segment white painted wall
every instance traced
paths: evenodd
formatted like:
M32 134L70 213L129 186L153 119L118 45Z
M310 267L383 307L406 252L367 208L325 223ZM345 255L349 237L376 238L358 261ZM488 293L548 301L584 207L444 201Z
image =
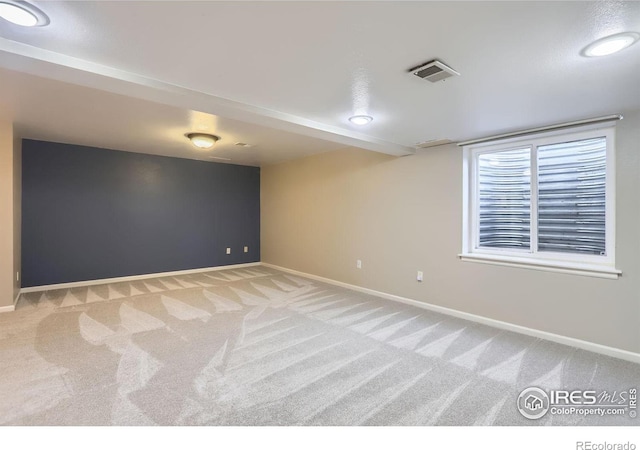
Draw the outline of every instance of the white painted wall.
M397 158L355 149L342 150L262 168L262 258L264 262L332 279L522 326L634 352L640 351L640 113L626 115L617 127L617 266L623 273L619 280L611 280L460 261L457 256L461 251L462 179L462 150L453 145L424 150L415 155ZM424 270L424 283L416 282L416 270ZM356 259L363 260L363 269L356 269Z
M14 152L13 123L6 121L0 121L0 308L12 307L14 299L14 277L13 273L14 265Z
M13 269L12 274L13 278L13 296L14 300L19 296L21 284L21 239L22 201L22 140L16 132L14 125L13 138ZM18 272L20 273L20 278L15 277Z

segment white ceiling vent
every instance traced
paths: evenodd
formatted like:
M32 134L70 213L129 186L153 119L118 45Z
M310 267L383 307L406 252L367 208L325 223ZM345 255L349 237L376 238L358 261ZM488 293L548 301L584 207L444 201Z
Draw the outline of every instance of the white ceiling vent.
M442 81L450 77L460 75L460 74L442 62L437 60L434 60L411 69L410 72L423 79L433 82Z
M428 148L449 144L454 142L448 139L434 139L436 140L431 140L418 143L414 146L417 148Z

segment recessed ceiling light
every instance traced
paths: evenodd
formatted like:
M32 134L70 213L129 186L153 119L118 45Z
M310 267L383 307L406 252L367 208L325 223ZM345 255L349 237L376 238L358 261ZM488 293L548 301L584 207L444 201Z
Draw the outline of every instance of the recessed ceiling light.
M0 17L8 21L17 25L28 27L45 26L49 24L49 18L40 10L34 6L24 1L15 1L5 0L0 2Z
M371 122L374 119L370 116L366 115L356 115L349 118L350 122L356 125L365 125Z
M185 135L192 143L195 146L202 149L207 149L212 147L221 138L214 135L202 133L189 133Z
M620 51L632 45L640 39L640 34L633 32L626 32L609 36L598 40L587 46L582 52L583 56L592 57L606 56Z

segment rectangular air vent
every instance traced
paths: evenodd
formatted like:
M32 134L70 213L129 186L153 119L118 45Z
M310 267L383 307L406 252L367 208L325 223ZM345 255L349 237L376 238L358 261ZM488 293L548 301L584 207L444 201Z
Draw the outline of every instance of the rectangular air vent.
M428 148L449 144L454 142L448 139L434 139L436 140L432 140L421 142L415 145L416 148Z
M434 60L411 69L410 72L421 78L432 82L436 82L444 80L450 77L460 75L460 74L440 61Z

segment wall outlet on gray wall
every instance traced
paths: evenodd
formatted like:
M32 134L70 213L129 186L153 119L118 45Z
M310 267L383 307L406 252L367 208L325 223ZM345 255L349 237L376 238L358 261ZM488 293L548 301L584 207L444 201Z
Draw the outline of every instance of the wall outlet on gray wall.
M227 255L231 254L231 248L226 248L226 253Z

